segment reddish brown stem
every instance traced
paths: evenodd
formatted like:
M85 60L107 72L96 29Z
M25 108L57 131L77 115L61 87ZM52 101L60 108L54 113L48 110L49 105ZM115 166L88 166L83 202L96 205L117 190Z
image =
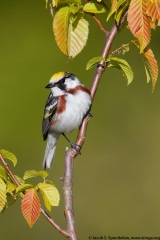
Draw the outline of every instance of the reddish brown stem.
M87 13L92 16L92 17L98 25L100 27L101 31L103 31L107 36L109 33L105 28L101 22L94 13Z
M74 160L78 153L73 149L67 149L66 152L65 157L65 161L63 185L63 189L64 199L65 209L64 211L66 219L67 224L67 228L70 235L70 240L77 240L78 238L76 231L75 220L74 218L73 201L72 180L73 178L73 166ZM119 26L118 27L116 23L114 23L112 28L108 35L106 36L106 40L103 48L101 56L106 59L109 53L111 46L118 31L120 29L124 22L126 18L126 14L124 14L121 19ZM91 88L90 88L92 100L94 100L95 95L102 75L105 69L106 69L105 62L101 61L98 65L96 69L96 71L92 81ZM83 146L86 134L89 117L88 115L83 121L78 133L76 144L81 146L80 149Z
M68 238L70 237L69 233L61 228L60 227L59 225L55 223L55 222L42 207L40 208L41 212L48 221L63 235ZM17 187L21 185L20 184L13 173L12 172L8 165L0 153L0 159L3 165L8 173L10 177Z

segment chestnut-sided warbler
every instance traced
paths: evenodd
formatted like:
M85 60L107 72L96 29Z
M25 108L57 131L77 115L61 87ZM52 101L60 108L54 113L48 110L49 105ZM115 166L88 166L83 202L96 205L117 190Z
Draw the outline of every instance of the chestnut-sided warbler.
M44 140L48 139L45 152L43 164L44 169L50 168L52 163L54 159L54 155L57 142L61 134L62 134L67 138L64 133L68 133L71 132L80 126L84 117L89 113L92 101L90 95L90 91L82 84L80 82L76 76L68 72L61 72L54 74L51 78L49 84L45 87L51 89L51 92L46 103L44 111L44 115L42 125L42 131ZM72 147L76 145L73 144Z

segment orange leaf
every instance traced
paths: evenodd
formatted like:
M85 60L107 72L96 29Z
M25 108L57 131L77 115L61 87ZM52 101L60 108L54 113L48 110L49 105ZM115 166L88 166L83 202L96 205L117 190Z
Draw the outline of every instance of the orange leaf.
M148 17L146 15L146 10L147 0L131 0L131 2L128 11L128 24L133 35L138 39L140 46L140 52L142 52L149 43L150 41L150 21Z
M160 16L160 5L159 0L155 0L153 1L149 1L148 0L147 5L146 8L147 6L146 12L147 14L151 19L154 24L156 21L157 20L158 20L158 24L159 26Z
M60 8L60 10L56 12L53 23L53 29L56 41L61 51L66 55L68 55L67 42L67 33L69 21L70 9L68 6L64 6L66 7Z
M22 200L21 207L23 215L30 227L34 226L33 225L37 220L40 214L40 201L37 192L34 188L30 188L32 189L27 190Z
M158 65L153 53L151 49L147 48L144 52L144 61L146 69L146 73L149 75L149 79L147 80L151 79L152 81L152 90L153 92L158 76Z

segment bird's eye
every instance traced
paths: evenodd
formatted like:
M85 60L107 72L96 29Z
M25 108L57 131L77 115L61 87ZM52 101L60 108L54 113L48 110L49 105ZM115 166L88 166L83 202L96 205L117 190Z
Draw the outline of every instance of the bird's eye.
M63 83L65 83L65 78L64 78L60 81Z

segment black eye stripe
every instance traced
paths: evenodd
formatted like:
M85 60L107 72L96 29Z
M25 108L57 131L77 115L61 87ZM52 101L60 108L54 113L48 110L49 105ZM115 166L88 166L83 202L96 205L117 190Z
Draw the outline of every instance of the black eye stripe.
M56 85L62 90L66 91L65 78L63 78L57 82Z
M75 76L73 74L69 73L67 73L63 78L59 80L56 84L60 89L66 91L65 79L66 80L68 78L74 81L75 80Z

